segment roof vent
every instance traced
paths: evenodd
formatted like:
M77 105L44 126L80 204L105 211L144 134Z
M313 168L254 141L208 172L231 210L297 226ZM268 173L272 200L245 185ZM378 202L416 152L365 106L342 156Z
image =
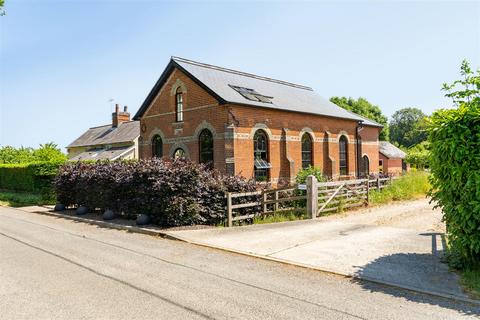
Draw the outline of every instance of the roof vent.
M230 85L229 86L236 91L245 98L252 101L267 103L271 103L273 102L269 99L273 99L273 97L264 95L259 93L253 89L238 86Z

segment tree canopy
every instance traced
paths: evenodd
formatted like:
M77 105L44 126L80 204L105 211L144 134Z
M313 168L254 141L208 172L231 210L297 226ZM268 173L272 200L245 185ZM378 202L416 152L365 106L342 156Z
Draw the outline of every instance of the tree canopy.
M6 146L0 147L0 163L10 164L17 163L27 163L45 161L66 161L66 155L62 153L56 144L51 142L45 144L41 144L37 149L25 147L16 148L11 146Z
M335 96L330 98L330 101L347 110L351 111L369 119L375 121L384 126L383 130L380 134L380 140L389 141L389 131L388 120L386 116L382 112L379 106L373 104L364 98L360 97L358 99L343 97L339 97Z
M402 108L393 114L390 124L390 140L399 145L408 148L421 142L426 140L428 135L426 130L427 124L427 117L419 108Z

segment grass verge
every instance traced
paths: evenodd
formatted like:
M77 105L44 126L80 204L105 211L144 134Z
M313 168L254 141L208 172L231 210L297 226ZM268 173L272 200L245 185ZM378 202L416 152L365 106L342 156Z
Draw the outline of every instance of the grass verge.
M279 211L265 216L255 217L252 224L264 224L282 222L299 220L303 220L307 218L306 211L307 210L301 208L283 211Z
M480 299L480 267L475 268L463 270L459 272L461 276L460 282L463 287L467 293L469 293L472 297L476 299Z
M54 201L47 199L41 195L37 194L27 193L23 192L5 191L0 191L0 206L5 206L18 207L36 205L54 204Z
M412 200L422 198L424 198L430 188L430 184L428 180L429 173L423 171L411 171L398 179L393 181L391 184L379 191L375 190L371 190L369 196L369 203L372 205L386 204L393 201L406 200Z

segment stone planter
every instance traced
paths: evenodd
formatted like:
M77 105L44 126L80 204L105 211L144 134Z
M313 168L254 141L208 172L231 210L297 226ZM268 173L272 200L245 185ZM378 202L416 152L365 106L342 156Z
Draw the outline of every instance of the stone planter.
M66 208L64 204L57 203L54 208L54 211L64 211Z
M105 210L105 211L102 216L103 220L113 220L115 218L115 214L112 210L109 209Z
M144 214L141 214L137 216L136 223L138 225L145 225L150 223L150 217L148 215Z
M79 206L76 210L76 214L79 215L84 215L88 213L89 211L89 209L85 206Z

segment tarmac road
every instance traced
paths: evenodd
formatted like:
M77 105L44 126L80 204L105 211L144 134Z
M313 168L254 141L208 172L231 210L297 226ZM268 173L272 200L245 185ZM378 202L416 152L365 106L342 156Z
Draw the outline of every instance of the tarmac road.
M92 226L87 224L0 207L0 319L227 319L449 319L474 318L480 316L480 307L365 282L360 282L320 272L215 250L180 242Z

